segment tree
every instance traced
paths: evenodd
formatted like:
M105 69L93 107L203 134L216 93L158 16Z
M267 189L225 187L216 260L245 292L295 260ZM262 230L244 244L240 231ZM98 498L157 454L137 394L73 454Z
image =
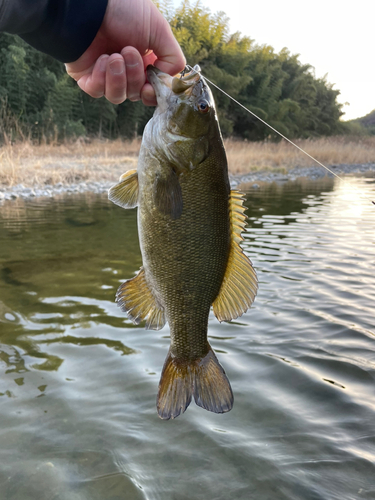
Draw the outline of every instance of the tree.
M229 19L223 11L213 14L198 0L192 2L184 0L178 8L174 9L172 0L159 0L158 5L171 24L172 29L183 50L190 65L199 64L205 76L272 126L288 137L312 137L342 133L349 129L340 122L341 106L337 101L339 93L325 78L317 79L311 66L301 64L297 55L291 55L286 48L277 54L271 46L259 46L250 38L237 33L231 34L229 28ZM66 76L64 66L50 57L36 51L16 36L0 33L0 140L4 133L14 139L27 136L37 140L62 140L83 135L111 138L131 138L142 133L145 125L152 115L153 110L138 103L127 102L117 106L104 99L93 99L80 91L75 82ZM279 139L280 138L258 119L246 112L220 92L213 88L223 135L233 135L251 140Z

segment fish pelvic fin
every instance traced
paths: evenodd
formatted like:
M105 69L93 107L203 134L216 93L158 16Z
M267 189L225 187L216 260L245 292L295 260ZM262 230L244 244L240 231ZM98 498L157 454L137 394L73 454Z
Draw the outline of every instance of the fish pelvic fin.
M228 379L223 368L219 363L210 345L208 345L209 350L206 356L193 361L189 360L183 360L175 357L170 350L165 361L159 385L159 389L157 399L157 409L159 417L166 420L176 418L188 408L193 396L197 405L209 411L217 413L224 413L230 411L233 406L233 393Z
M123 208L133 208L137 206L138 200L138 177L137 170L133 169L128 171L121 176L118 183L109 189L108 196L109 200Z
M244 254L239 243L244 240L241 234L244 230L246 225L245 207L243 205L243 194L233 189L230 194L229 204L231 235L230 247L226 271L224 277L219 293L213 303L213 310L215 315L219 321L229 321L238 317L245 313L250 307L256 296L258 285L256 273L249 258Z
M142 321L146 322L146 329L160 330L166 323L164 308L158 304L152 292L147 283L144 269L142 268L134 278L125 281L118 289L116 296L116 301L119 306L136 325Z

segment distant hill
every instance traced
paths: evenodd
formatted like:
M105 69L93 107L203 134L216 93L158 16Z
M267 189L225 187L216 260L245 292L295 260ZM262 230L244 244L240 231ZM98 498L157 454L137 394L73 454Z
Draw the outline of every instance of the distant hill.
M368 114L362 117L344 122L343 123L343 133L349 135L353 134L354 135L364 136L375 135L375 109Z
M373 111L363 117L357 119L356 121L357 121L366 127L375 127L375 108Z
M353 120L353 122L358 124L364 128L368 134L373 135L375 135L375 108L373 111L363 117Z

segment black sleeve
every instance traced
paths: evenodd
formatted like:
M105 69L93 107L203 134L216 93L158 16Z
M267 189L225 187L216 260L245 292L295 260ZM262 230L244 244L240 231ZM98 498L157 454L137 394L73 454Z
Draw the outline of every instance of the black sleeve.
M50 55L63 62L71 62L77 60L85 51L89 47L101 25L107 5L108 0L0 0L0 31L16 34L20 35L25 41L37 49Z

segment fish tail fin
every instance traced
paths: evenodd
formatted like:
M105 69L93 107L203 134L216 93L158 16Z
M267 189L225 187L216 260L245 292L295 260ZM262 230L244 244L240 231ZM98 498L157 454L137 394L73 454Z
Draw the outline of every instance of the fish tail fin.
M220 364L215 354L210 345L208 353L203 359L198 361L195 370L194 391L193 393L196 404L205 409L217 413L225 413L231 410L233 406L233 395L230 383L223 368Z
M190 366L187 361L178 359L169 351L162 370L157 399L157 409L159 417L166 420L177 417L187 409L191 401L193 393L193 389L191 381L191 373Z
M166 419L175 418L185 411L189 405L193 395L197 405L209 411L217 413L224 413L230 411L233 405L233 393L228 379L224 370L219 363L210 345L209 346L209 350L206 356L192 361L176 358L169 350L163 369L159 385L159 390L157 400L157 407L159 418Z

